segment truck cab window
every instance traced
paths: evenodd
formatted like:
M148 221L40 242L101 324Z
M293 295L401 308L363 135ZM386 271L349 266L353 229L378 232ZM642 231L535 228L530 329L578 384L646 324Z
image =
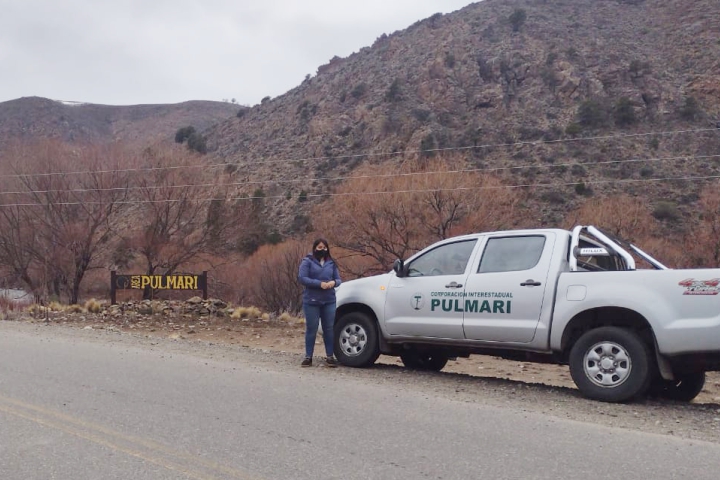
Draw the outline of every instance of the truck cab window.
M478 273L502 272L527 270L532 268L537 265L542 254L545 242L545 236L525 236L519 237L490 238L486 246L479 268Z
M408 277L448 275L456 275L464 273L477 240L474 239L466 241L456 242L439 246L415 259L408 265Z

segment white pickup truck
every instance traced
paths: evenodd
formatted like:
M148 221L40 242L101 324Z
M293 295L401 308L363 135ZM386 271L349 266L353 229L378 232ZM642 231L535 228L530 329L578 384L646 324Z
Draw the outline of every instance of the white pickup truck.
M450 358L481 354L521 360L569 365L572 378L583 395L593 399L611 402L626 401L647 393L682 401L690 401L703 389L706 371L720 371L720 269L672 270L631 244L591 226L579 226L570 231L558 229L521 230L473 234L439 241L404 261L398 259L390 273L345 282L338 288L336 325L334 330L336 358L344 365L356 367L371 366L381 354L400 356L406 368L441 370ZM636 262L646 264L648 268L636 269Z

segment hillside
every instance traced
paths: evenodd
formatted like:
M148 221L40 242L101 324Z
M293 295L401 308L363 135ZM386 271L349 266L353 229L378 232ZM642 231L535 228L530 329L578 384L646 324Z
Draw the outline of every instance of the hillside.
M269 211L286 235L304 228L302 218L318 200L311 195L329 192L334 183L317 179L340 176L371 160L379 172L391 172L398 161L419 151L421 157L434 156L439 148L463 157L469 167L483 169L521 167L502 173L509 185L545 184L532 192L543 223L558 224L569 209L592 194L600 196L622 191L647 198L649 202L671 201L681 210L691 208L702 182L656 180L668 177L717 175L720 150L720 130L697 132L719 126L720 106L720 1L710 0L485 0L448 15L437 14L400 31L379 37L375 43L346 58L334 58L296 88L207 130L213 160L237 164L236 180L261 181ZM649 132L688 132L659 135L637 135ZM310 195L310 202L299 197L302 190ZM250 193L259 186L253 183L245 192ZM581 140L598 136L615 138Z
M11 140L30 140L44 138L56 138L72 142L101 142L122 141L130 144L142 146L160 141L172 140L177 129L191 124L199 130L205 129L220 121L235 115L239 107L230 103L203 101L192 101L176 104L116 106L63 102L37 97L24 97L19 99L0 103L0 147Z

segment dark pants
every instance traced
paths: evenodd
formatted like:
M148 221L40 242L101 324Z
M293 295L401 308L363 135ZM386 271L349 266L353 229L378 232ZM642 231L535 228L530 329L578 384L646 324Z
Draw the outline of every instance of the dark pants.
M302 304L306 322L306 332L305 337L306 357L312 357L319 324L322 322L323 337L326 354L328 357L333 355L333 327L335 318L336 304L331 302L330 304L316 305Z

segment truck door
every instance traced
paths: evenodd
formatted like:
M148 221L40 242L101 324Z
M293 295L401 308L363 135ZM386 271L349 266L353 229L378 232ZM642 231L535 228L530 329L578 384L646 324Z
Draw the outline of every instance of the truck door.
M470 239L440 245L422 253L407 264L407 277L391 277L386 297L385 312L385 330L391 335L456 339L464 339L462 300L465 280L469 272L470 260L478 239Z
M549 269L554 249L555 234L551 232L540 234L488 236L477 265L466 279L464 313L464 334L467 339L500 342L527 343L533 340L541 314L549 277Z

